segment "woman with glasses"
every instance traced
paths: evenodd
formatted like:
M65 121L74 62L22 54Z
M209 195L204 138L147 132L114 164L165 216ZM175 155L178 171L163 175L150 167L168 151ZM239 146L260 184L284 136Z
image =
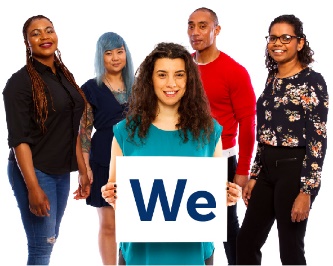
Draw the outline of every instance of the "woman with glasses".
M251 179L244 189L242 195L247 209L237 241L237 265L261 265L261 249L265 242L273 224L276 220L279 237L280 255L282 265L306 265L304 246L304 240L308 218L312 204L319 191L321 183L321 176L327 145L326 125L328 112L328 96L326 84L322 75L314 71L310 66L313 61L313 52L303 31L303 23L293 15L283 15L274 19L269 26L269 36L267 36L266 58L265 62L269 73L264 90L257 102L257 150L251 171Z

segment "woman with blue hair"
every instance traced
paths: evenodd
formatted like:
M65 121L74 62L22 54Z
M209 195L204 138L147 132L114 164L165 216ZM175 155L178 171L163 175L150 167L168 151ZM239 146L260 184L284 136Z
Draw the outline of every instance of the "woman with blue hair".
M104 265L115 265L117 256L117 245L115 239L115 216L113 207L108 204L101 196L101 187L107 183L109 175L109 166L111 154L111 142L113 138L113 126L124 118L128 100L134 80L134 69L131 55L126 43L122 37L115 33L111 32L107 32L100 36L97 42L95 58L95 71L96 77L87 81L82 87L88 102L87 114L83 116L81 120L80 133L83 155L86 165L88 174L91 184L91 191L90 195L86 200L86 204L97 208L100 225L98 240L101 257ZM95 131L92 138L93 127Z

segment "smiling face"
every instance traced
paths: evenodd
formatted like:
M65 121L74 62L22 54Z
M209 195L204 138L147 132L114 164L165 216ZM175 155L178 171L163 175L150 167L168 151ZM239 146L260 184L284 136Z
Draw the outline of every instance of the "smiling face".
M188 29L187 31L189 39L191 45L194 50L201 51L206 49L212 46L215 42L216 37L220 31L220 26L216 25L211 14L207 11L198 10L192 13L188 20Z
M124 67L125 67L126 63L126 52L124 47L122 45L122 47L111 50L109 50L105 51L104 56L104 64L105 68L108 73L113 73L113 74L121 72Z
M290 43L286 44L281 43L281 40L278 38L275 43L267 43L267 47L269 55L276 61L278 65L284 64L289 62L298 61L297 53L303 48L304 43L304 39L300 39L294 38L291 39ZM271 28L269 35L273 35L278 37L282 35L287 34L291 36L295 36L295 34L293 26L287 23L275 23Z
M48 19L42 18L40 19L34 19L27 28L27 43L26 43L29 47L32 53L32 57L43 63L47 65L50 61L53 62L54 54L57 49L58 45L58 38L56 33L51 22Z
M173 59L167 58L161 58L156 60L152 77L153 84L155 93L157 97L158 101L158 105L160 109L167 107L178 108L180 104L180 101L184 94L186 90L186 82L187 80L184 60L180 58Z

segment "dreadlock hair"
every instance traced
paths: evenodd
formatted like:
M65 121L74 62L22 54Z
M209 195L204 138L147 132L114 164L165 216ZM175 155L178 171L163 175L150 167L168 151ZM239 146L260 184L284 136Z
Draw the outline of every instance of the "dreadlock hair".
M272 26L278 23L286 23L290 25L294 28L294 31L296 36L304 39L304 44L303 48L299 51L297 52L297 56L300 63L301 63L302 67L306 67L310 65L314 61L313 57L314 53L314 51L310 48L308 40L307 41L306 36L303 32L303 23L294 15L282 15L277 17L271 22L271 23L268 30L268 33L270 33ZM265 63L266 67L268 70L270 75L274 74L277 70L278 67L277 64L269 54L268 50L266 45L265 54ZM296 40L299 42L299 39Z
M34 105L36 116L37 123L39 123L41 129L44 134L46 131L45 122L48 116L48 104L45 92L45 89L47 89L47 86L36 70L33 64L33 56L28 43L27 36L27 29L30 25L32 21L40 19L47 19L53 25L52 21L48 18L42 15L37 15L29 18L24 24L22 32L23 32L24 41L26 48L26 64L27 70L32 82L32 92ZM60 67L66 78L77 90L85 101L85 106L87 106L86 103L87 103L86 98L83 92L77 84L72 74L67 68L62 61L60 52L57 48L57 53L55 53L55 61L56 65ZM54 111L53 103L51 97L51 103Z
M149 127L156 117L158 108L158 101L155 93L152 79L155 63L159 59L165 58L174 59L184 59L186 76L186 91L181 99L178 110L179 116L179 120L176 126L179 130L180 137L186 142L189 140L188 133L191 132L195 141L198 141L199 146L207 141L214 127L209 103L204 90L198 69L191 55L184 46L178 44L162 42L156 45L152 52L147 56L141 64L136 72L136 78L132 89L132 93L129 99L129 109L126 115L126 127L129 134L129 139L133 141L135 135L137 133L142 143L147 135Z

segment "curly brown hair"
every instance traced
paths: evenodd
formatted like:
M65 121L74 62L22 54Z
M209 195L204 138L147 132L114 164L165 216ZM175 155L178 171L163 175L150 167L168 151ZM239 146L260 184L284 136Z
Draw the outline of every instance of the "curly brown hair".
M297 53L298 59L302 66L302 67L306 67L313 62L314 62L313 55L314 55L314 51L310 48L309 43L307 39L305 34L303 32L303 24L300 19L293 15L283 15L276 17L271 23L268 30L268 33L270 33L272 26L278 23L286 23L290 25L294 28L294 31L296 36L304 39L304 45L302 49ZM277 64L269 54L268 50L266 45L265 56L265 63L266 67L271 75L275 73L276 72L278 67Z
M46 132L45 122L48 116L48 105L47 98L45 92L47 86L39 74L36 70L33 64L33 56L28 43L27 36L27 29L34 20L39 19L47 19L53 25L52 21L48 18L42 15L37 15L29 18L24 24L22 32L23 32L24 41L26 48L26 67L32 82L32 91L35 110L37 122L38 122L41 128L42 132ZM55 64L60 67L66 78L77 90L85 101L85 106L87 106L87 102L84 94L80 87L77 84L71 72L67 68L62 61L60 52L57 48L57 54L55 54ZM52 98L51 99L52 108L53 107Z
M189 140L188 133L192 133L194 140L204 143L209 140L209 137L212 132L214 127L208 100L205 93L197 66L193 60L192 56L184 46L174 43L167 43L163 42L156 45L152 52L147 56L141 64L136 72L136 78L132 89L132 93L129 100L129 108L126 117L126 127L129 133L129 138L133 141L136 131L142 143L147 134L149 127L156 117L158 105L157 104L157 97L155 94L152 79L155 63L158 59L163 58L175 59L179 58L184 60L186 75L186 90L184 95L181 99L179 109L178 107L179 120L176 126L179 131L180 136L185 143Z

